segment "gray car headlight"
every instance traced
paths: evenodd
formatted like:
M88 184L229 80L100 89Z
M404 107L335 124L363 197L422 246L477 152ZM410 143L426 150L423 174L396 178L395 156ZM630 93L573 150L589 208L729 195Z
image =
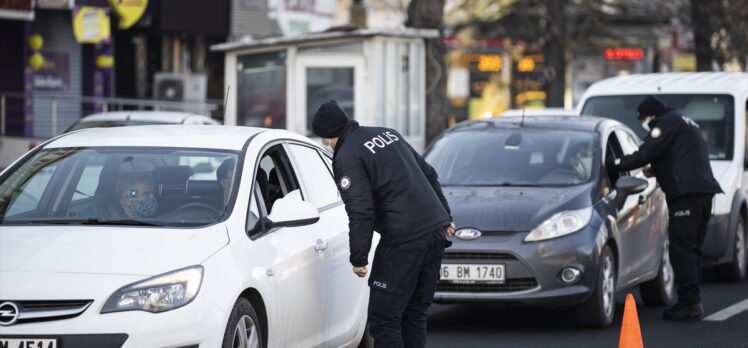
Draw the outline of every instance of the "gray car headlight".
M524 240L525 242L529 242L545 240L555 238L577 232L589 224L592 216L592 207L582 209L557 213L530 232Z
M106 313L137 310L158 313L178 308L190 303L196 296L201 285L203 274L203 266L193 266L160 275L122 287L113 294L106 302L101 312Z

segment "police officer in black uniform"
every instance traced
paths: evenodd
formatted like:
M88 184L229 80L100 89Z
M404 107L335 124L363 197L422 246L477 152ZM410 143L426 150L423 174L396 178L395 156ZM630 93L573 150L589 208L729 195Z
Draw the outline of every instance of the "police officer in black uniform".
M701 278L701 259L700 248L706 235L708 222L711 216L713 195L723 192L711 171L708 150L698 125L675 109L667 107L663 101L654 96L647 96L638 107L638 118L649 132L644 142L637 152L608 164L610 170L625 171L651 164L651 170L666 195L669 212L669 225L670 257L678 290L678 301L674 306L664 311L664 318L668 320L685 320L698 319L703 315L698 284Z
M350 259L354 273L360 277L366 276L369 253L374 230L382 237L375 252L372 270L369 280L370 294L368 317L369 328L375 347L424 347L426 339L426 313L432 301L439 276L439 270L444 250L451 243L447 240L454 232L449 206L444 196L435 171L405 140L403 136L393 129L374 127L363 127L350 119L334 100L323 104L316 113L312 125L313 130L334 153L333 170L349 219Z

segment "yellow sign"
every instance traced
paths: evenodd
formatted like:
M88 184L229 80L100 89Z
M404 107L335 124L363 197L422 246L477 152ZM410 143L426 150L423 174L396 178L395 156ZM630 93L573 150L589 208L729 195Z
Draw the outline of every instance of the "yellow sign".
M521 72L531 72L535 70L535 61L532 57L528 56L526 56L519 60L517 67L518 71Z
M91 43L96 44L101 42L110 38L111 31L110 28L110 20L108 15L104 8L88 7L81 7L74 11L73 24L74 34L78 43Z
M498 55L479 55L478 66L478 70L484 72L500 71L502 67L502 57Z
M696 59L695 54L691 53L676 53L673 58L673 71L696 71Z
M146 0L109 0L110 5L118 15L119 19L119 29L127 29L131 27L141 18L147 7L148 1Z

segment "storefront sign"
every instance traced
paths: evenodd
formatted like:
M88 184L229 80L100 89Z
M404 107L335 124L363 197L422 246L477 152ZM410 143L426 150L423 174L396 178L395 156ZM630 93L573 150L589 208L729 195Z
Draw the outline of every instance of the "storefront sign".
M640 48L607 48L604 52L604 56L606 60L639 60L643 59L644 55L644 50Z
M81 7L73 10L73 29L76 39L79 43L91 43L96 44L109 39L111 34L110 31L110 19L106 9L93 7Z
M0 19L26 20L30 21L34 19L33 0L0 0Z
M118 15L119 19L119 29L127 29L133 26L143 15L147 7L148 1L146 0L109 0L110 5Z
M39 69L34 71L32 79L33 83L33 89L37 91L60 91L67 90L70 84L69 73L69 57L67 53L43 52L44 59L44 63Z

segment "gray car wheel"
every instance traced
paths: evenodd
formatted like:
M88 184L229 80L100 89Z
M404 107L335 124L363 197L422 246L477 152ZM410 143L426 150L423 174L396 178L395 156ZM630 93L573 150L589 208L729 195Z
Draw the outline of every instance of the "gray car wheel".
M222 348L264 348L261 324L251 303L246 298L239 298L234 306L225 331Z
M676 296L674 274L669 255L669 242L666 238L663 248L658 274L656 278L640 285L640 293L645 304L655 306L664 306L672 304L675 300Z
M598 266L597 278L594 290L589 300L585 303L579 306L577 314L580 324L589 327L605 328L611 325L615 314L616 272L617 268L615 259L609 245L603 248Z
M743 218L739 218L736 228L735 235L735 240L733 252L733 258L731 262L720 266L720 274L723 279L733 281L741 281L746 277L747 260L748 256L746 250L747 248L745 222Z

